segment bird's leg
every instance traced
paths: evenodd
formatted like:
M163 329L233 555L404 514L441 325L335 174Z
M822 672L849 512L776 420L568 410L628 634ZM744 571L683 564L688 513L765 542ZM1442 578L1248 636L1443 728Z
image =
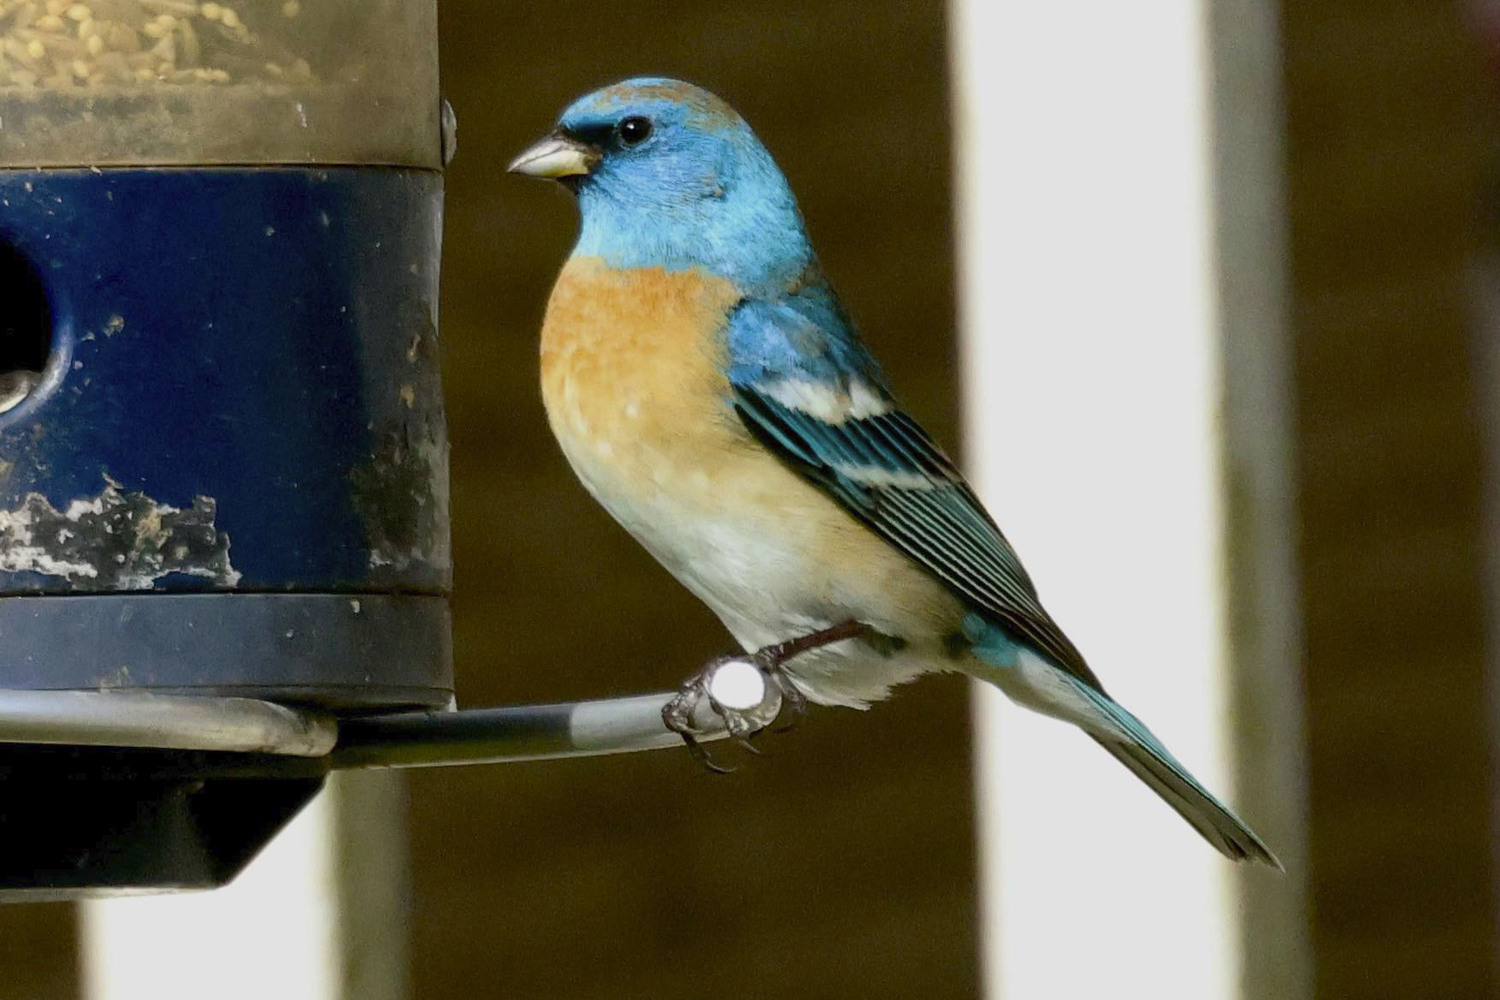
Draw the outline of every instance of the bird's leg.
M769 670L778 669L788 660L802 653L837 642L866 635L874 631L868 624L854 620L849 620L837 625L762 648L752 654L752 658Z
M747 662L761 673L767 683L775 685L780 695L780 706L790 713L793 723L806 712L806 698L786 674L785 664L798 655L830 644L871 633L871 626L851 620L823 630L764 647L746 657L722 656L714 658L685 682L680 692L663 707L662 716L665 727L682 737L695 759L711 770L720 773L730 770L714 763L696 737L699 732L692 715L704 698L723 722L730 737L752 753L760 753L749 741L766 727L767 720L753 717L754 707L737 707L725 704L713 694L713 684L720 671L737 660L743 669Z
M757 650L750 658L781 690L788 721L778 731L791 731L807 712L807 699L786 674L784 664L799 654L837 642L865 635L873 631L870 625L854 620L849 620L826 629L801 636Z

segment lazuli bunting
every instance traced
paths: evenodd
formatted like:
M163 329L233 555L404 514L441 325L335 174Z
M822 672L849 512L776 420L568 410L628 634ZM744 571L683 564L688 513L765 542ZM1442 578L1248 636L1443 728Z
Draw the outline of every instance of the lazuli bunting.
M560 181L576 194L582 217L581 234L550 295L541 338L541 382L550 425L584 487L644 546L715 613L748 651L797 640L780 676L789 697L860 708L924 672L959 671L995 684L1019 704L1078 726L1130 769L1227 857L1279 866L1264 842L1198 782L1136 718L1108 696L1086 661L1042 606L1017 556L953 463L912 418L903 412L818 264L793 195L768 151L734 109L700 88L669 79L633 79L590 94L565 110L555 131L517 157L511 171Z

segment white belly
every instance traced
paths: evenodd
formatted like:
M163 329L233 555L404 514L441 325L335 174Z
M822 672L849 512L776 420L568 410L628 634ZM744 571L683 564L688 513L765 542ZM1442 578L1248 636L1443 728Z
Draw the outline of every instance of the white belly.
M814 702L862 708L886 696L892 686L948 665L939 658L937 637L928 621L903 609L900 602L870 589L870 580L819 559L815 520L829 511L806 511L807 495L797 479L784 505L734 503L732 482L716 482L700 469L686 474L698 479L686 490L664 484L676 473L663 469L647 489L621 489L615 464L592 449L563 446L580 481L604 508L685 586L718 616L746 652L856 619L909 644L904 650L887 655L856 639L802 655L787 666L794 683ZM833 508L832 501L815 494L814 504ZM722 489L723 503L702 502ZM851 522L851 531L865 531Z

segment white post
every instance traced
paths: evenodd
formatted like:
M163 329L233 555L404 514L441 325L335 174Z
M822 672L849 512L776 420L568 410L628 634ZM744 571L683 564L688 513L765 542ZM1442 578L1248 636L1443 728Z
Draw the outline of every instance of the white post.
M1283 78L1279 3L1262 0L1212 0L1209 13L1214 128L1213 133L1220 337L1223 377L1223 436L1230 649L1237 805L1276 849L1288 872L1279 878L1263 871L1243 872L1240 918L1243 996L1256 1000L1311 1000L1315 964L1311 944L1306 741L1303 706L1301 603L1297 559L1297 485L1295 481L1291 301L1285 185Z
M407 994L404 825L401 777L390 773L339 775L229 887L211 892L89 901L81 907L81 943L85 1000L400 1000Z
M1221 387L1206 23L1202 0L1130 4L954 0L952 18L959 174L958 219L970 462L977 487L1033 575L1045 604L1082 650L1114 696L1145 721L1210 789L1235 802L1229 747ZM996 691L980 688L975 711L987 995L1012 1000L1089 996L1230 998L1241 978L1233 867L1122 767L1077 731L1013 707Z

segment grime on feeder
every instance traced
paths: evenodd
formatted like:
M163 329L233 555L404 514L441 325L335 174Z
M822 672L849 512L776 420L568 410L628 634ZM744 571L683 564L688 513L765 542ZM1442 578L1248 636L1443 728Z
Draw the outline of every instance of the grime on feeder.
M318 162L436 166L440 156L439 109L436 99L435 0L231 0L0 0L0 166Z

